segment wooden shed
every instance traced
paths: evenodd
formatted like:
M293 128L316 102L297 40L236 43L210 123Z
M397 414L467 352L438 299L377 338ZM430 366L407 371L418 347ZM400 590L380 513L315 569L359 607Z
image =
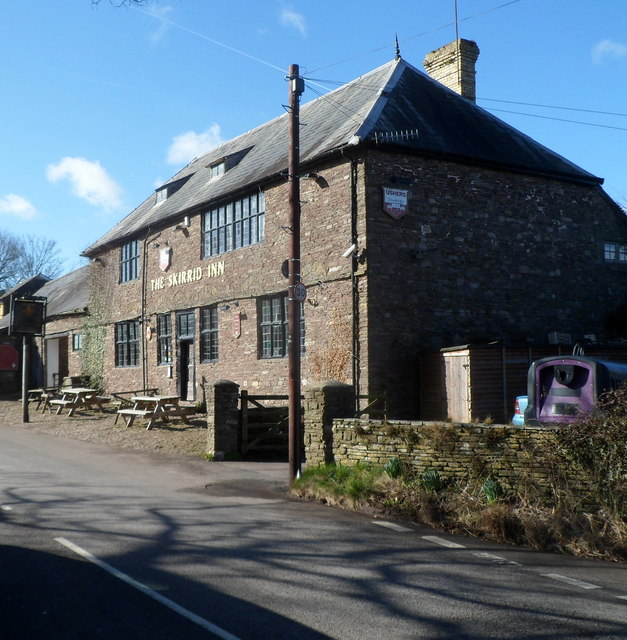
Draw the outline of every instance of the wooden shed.
M543 357L571 354L574 347L559 345L507 347L499 343L484 344L469 344L440 349L436 352L421 355L420 376L420 418L427 420L449 420L455 422L471 422L489 419L497 423L506 424L511 421L516 395L527 395L527 373L532 362ZM587 345L584 352L590 357L627 363L627 345Z

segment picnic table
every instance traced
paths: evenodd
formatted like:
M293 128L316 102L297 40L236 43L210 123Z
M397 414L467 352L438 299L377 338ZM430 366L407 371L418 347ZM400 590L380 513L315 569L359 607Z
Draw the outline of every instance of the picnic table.
M27 390L27 399L28 403L37 402L35 409L37 412L41 408L42 412L45 412L46 408L51 409L49 404L51 399L52 399L58 395L58 387L43 387L41 388Z
M59 390L60 398L49 399L48 405L57 407L56 415L60 414L63 408L68 408L68 416L72 416L75 410L83 408L88 409L97 408L101 413L105 413L103 405L108 399L98 396L98 390L89 388L79 387L74 388L63 388Z
M117 414L122 416L127 427L131 426L136 418L145 418L149 420L145 429L150 430L155 420L160 420L167 423L170 417L180 417L185 424L189 424L187 416L190 412L190 408L180 406L180 397L175 395L156 395L152 396L146 395L132 396L133 408L119 408Z
M46 392L46 388L39 388L35 389L31 389L27 390L27 394L26 398L28 403L37 401L37 405L36 409L37 411L44 400L43 396Z

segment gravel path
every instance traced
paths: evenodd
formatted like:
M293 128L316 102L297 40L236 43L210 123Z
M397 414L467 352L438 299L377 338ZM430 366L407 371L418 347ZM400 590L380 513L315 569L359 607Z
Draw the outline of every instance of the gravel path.
M167 423L157 422L150 430L146 430L144 421L137 419L131 428L126 428L121 418L115 425L115 412L109 408L104 415L94 411L77 412L69 418L66 411L61 415L48 412L35 411L35 402L29 405L29 422L23 423L22 404L16 397L0 396L0 428L4 425L20 426L54 435L101 443L109 445L134 449L194 456L201 456L205 450L207 437L206 416L199 414L189 418L190 425L186 425L180 420L171 420Z

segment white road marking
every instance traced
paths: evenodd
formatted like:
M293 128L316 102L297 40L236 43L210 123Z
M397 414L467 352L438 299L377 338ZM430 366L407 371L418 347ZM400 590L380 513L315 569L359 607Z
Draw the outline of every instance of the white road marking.
M5 505L1 505L0 508L3 511L11 511L13 510L11 506Z
M90 553L65 538L54 538L59 543L85 559L148 596L159 602L180 615L197 624L206 630L214 634L223 640L240 640L240 639L201 617L156 592L106 563Z
M413 530L402 526L392 522L376 520L371 522L373 524L391 529L395 531L402 532L408 532Z
M444 547L453 548L466 548L465 546L436 536L422 536L422 538L426 540L434 543Z
M615 596L619 599L627 600L627 595L622 595L620 596Z
M508 564L518 566L523 566L519 563L514 561L507 560L506 558L493 554L486 552L473 552L473 555L480 558L504 564Z
M571 578L557 574L541 574L545 577L569 584L584 589L599 589L603 587L596 585Z

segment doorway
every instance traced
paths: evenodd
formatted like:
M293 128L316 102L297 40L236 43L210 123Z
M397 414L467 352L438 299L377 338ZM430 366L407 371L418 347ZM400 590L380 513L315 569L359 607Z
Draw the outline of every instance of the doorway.
M195 328L195 316L194 311L181 311L176 314L177 336L177 392L182 400L192 401L196 401L195 346L194 348Z
M50 338L45 340L45 386L50 387L54 387L59 386L68 373L67 351L68 339L66 335L59 338Z

